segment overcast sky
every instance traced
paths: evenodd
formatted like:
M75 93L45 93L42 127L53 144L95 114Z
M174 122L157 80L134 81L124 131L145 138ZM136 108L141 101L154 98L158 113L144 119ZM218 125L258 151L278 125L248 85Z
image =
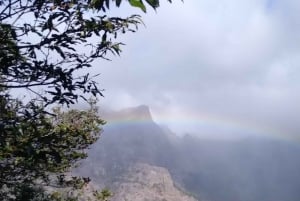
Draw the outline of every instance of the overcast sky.
M141 14L146 27L140 26L139 31L133 34L129 33L120 39L125 43L121 57L111 57L111 62L101 60L95 63L93 70L101 73L99 80L101 87L105 89L105 98L101 100L101 106L116 109L144 104L148 105L156 121L170 126L172 130L180 134L188 132L203 135L217 136L242 135L248 132L260 135L280 135L284 137L299 136L300 124L300 67L300 1L294 0L277 1L279 0L188 0L183 3L177 0L173 4L163 3L156 13L148 7L148 13L144 14L135 9L131 10L125 6L115 13L122 15L129 13L136 13Z

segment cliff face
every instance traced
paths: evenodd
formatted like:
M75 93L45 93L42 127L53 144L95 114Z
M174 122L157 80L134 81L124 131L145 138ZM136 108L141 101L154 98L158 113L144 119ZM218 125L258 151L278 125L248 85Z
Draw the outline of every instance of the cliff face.
M139 163L133 166L129 167L127 171L120 178L120 179L113 184L113 189L114 195L110 201L195 201L197 200L188 195L179 188L175 186L173 181L167 169L160 167L152 166L147 164Z

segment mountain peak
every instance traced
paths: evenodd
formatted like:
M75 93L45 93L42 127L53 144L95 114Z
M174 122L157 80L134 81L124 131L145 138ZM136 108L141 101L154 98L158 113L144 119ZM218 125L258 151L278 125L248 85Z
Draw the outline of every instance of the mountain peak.
M151 113L149 107L146 105L138 105L140 106L132 107L128 108L117 111L110 111L102 112L102 114L104 117L104 119L109 121L115 119L121 120L119 119L126 120L132 120L153 121Z
M125 119L136 120L151 120L152 122L152 118L150 110L148 106L146 105L139 105L141 106L133 107L121 110L120 112L121 116Z

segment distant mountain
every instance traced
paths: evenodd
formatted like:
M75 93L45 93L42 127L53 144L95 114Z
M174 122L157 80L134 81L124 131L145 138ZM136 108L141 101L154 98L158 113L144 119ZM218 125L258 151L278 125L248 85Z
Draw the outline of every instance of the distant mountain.
M148 106L140 106L135 108L131 108L116 112L106 113L104 118L108 121L108 125L104 127L104 132L99 141L89 151L89 157L77 171L81 174L92 177L93 181L98 185L116 189L114 185L131 168L140 163L167 168L171 175L175 184L196 196L199 200L224 201L300 201L300 146L296 143L271 139L253 138L234 140L205 140L189 135L182 137L177 137L168 129L162 128L153 121Z

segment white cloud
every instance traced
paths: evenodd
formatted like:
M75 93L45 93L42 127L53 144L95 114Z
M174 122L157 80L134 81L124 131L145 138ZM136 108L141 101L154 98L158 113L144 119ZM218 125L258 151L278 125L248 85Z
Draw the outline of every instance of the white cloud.
M222 1L190 0L182 3L180 1L170 5L165 3L159 9L157 13L151 11L143 17L147 28L140 27L139 33L125 35L122 39L127 44L120 58L113 58L113 62L100 62L95 65L102 74L100 81L106 90L106 97L103 104L115 107L131 106L137 104L147 104L153 107L157 117L160 110L166 113L176 110L211 113L224 118L246 121L250 124L257 124L262 127L267 126L279 131L294 134L299 130L298 114L300 114L299 100L300 72L299 65L300 37L300 25L299 21L300 7L298 1L252 0L244 1L232 0Z

